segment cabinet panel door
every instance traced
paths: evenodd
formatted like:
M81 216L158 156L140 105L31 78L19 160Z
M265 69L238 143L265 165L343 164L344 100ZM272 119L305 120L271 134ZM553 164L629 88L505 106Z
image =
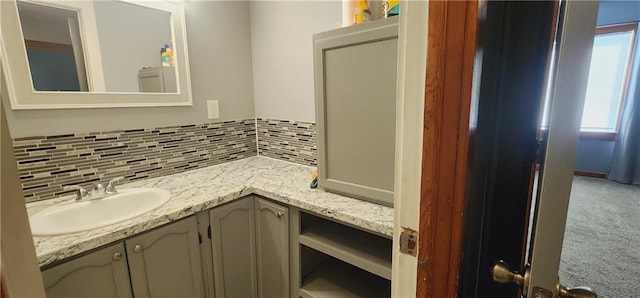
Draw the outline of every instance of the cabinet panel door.
M255 231L254 198L250 197L212 209L210 213L212 233L215 288L216 297L239 298L246 298L257 297L256 278L255 245Z
M204 295L208 298L215 298L213 270L213 263L211 233L211 229L209 211L203 211L196 214L196 218L198 222L198 231L201 236L200 251L201 260L203 275Z
M260 298L283 297L289 297L289 215L288 208L272 202L262 199L257 199L255 203L256 205L256 229L257 243L256 247L258 280L258 293Z
M123 242L110 246L61 264L43 271L42 274L47 298L90 297L101 297L110 298L115 297L119 298L132 297L131 288Z
M313 35L317 130L318 144L318 186L328 190L351 195L377 203L393 206L393 188L394 184L396 91L398 32L397 17L387 19ZM362 148L375 148L375 150L362 150Z
M152 231L145 233L126 241L126 247L134 296L138 298L149 297L204 297L201 265L200 260L199 243L196 218L192 216Z

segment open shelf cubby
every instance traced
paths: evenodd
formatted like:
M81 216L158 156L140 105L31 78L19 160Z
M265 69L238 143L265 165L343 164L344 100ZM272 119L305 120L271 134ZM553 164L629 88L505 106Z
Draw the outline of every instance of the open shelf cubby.
M390 297L392 246L392 240L388 238L345 225L311 214L300 212L300 234L297 239L300 246L301 275L302 279L299 295L306 298L313 297Z
M383 298L388 298L391 294L391 281L372 274L352 265L326 255L322 255L320 260L313 269L307 274L303 276L302 283L299 292L299 296L305 298L348 298L352 297ZM310 250L309 248L302 248L304 254L305 249Z

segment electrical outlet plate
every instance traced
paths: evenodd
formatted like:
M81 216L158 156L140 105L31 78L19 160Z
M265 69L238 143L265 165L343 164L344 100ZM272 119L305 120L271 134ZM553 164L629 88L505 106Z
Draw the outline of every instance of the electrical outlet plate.
M217 100L207 100L207 109L208 119L217 119L220 117L219 112L219 101Z

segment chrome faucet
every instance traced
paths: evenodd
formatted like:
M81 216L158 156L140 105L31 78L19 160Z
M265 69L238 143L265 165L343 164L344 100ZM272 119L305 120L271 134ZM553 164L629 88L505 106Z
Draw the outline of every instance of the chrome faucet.
M65 185L64 187L63 185L63 190L76 190L76 201L80 201L85 199L89 197L89 194L87 190L83 187L79 185Z
M116 183L124 179L124 177L117 177L111 180L110 180L106 187L101 183L95 184L93 190L88 191L83 187L79 185L67 185L63 186L63 190L76 190L76 201L99 199L107 197L114 195L118 193L115 187Z
M115 184L123 180L126 177L116 177L109 181L105 189L105 193L108 194L116 194L117 192L116 187L115 189Z

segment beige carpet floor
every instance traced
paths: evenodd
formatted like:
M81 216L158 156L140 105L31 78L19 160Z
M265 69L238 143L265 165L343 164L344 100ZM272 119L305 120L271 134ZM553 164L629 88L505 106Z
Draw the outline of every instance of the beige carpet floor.
M581 177L574 177L560 268L560 280L567 286L588 286L595 290L599 297L640 297L640 186L624 185L604 179Z

